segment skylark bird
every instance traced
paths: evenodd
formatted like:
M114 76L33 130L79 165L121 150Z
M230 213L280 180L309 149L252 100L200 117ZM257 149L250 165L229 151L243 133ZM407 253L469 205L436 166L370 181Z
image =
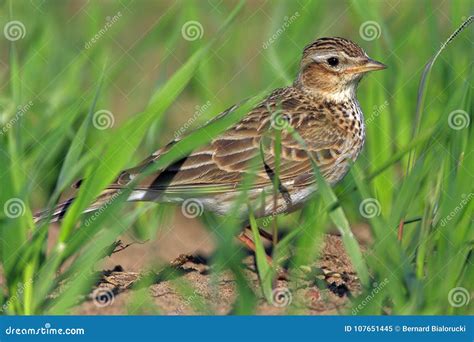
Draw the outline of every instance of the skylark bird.
M275 90L238 122L207 145L194 151L190 154L167 168L146 176L134 189L127 200L181 203L190 198L196 199L207 210L223 215L230 213L239 194L239 185L250 169L250 161L260 157L252 185L246 194L247 204L240 209L243 216L247 215L249 203L257 217L290 212L301 207L317 189L316 182L310 157L315 161L323 177L332 185L341 180L347 172L351 162L356 160L364 144L365 134L363 114L356 96L356 90L360 80L369 71L384 69L385 65L370 58L361 47L349 40L335 37L318 39L304 48L299 71L293 85ZM86 211L90 212L98 209L169 150L175 140L146 159L136 167L121 172L116 181L107 188ZM303 147L286 128L281 130L281 151L278 176L279 188L275 197L273 189L276 166L274 136L273 131L278 128L278 120L283 120L294 129L305 142ZM52 212L43 212L36 215L36 221L49 217L53 221L60 219L75 198L71 198L57 206ZM219 118L234 110L234 106L219 115ZM279 117L275 119L275 113L279 113Z

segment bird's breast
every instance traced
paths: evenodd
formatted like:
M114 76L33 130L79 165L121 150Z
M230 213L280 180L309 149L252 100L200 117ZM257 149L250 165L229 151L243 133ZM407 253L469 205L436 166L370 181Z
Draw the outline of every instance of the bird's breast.
M355 161L363 147L365 139L365 132L364 115L357 100L355 98L340 106L336 109L342 113L342 119L340 114L337 123L341 130L343 131L346 138L344 151L346 156Z

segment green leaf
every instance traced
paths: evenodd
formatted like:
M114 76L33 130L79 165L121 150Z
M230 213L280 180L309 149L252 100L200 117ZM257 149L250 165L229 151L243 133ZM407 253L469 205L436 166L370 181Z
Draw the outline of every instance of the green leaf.
M272 275L271 268L267 260L267 255L264 248L253 212L249 207L250 212L249 215L251 228L256 249L255 249L257 269L259 275L263 293L268 302L272 304Z

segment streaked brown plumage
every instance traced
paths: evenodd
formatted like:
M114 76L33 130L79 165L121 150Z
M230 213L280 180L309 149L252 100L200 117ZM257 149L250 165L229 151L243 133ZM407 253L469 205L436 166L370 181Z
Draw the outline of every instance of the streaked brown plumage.
M330 184L334 184L341 180L347 172L350 161L355 161L363 145L365 137L363 115L355 94L357 86L364 73L385 68L383 64L370 59L357 44L342 38L322 38L305 47L297 79L292 86L275 90L240 121L206 146L195 151L185 158L157 174L146 177L129 197L131 201L183 202L187 198L197 198L206 209L222 214L227 214L239 192L238 187L249 168L249 160L259 155L262 144L264 158L260 163L252 187L248 193L248 199L258 216L265 216L277 212L288 212L299 208L316 189L311 162L308 153L314 158L322 174ZM91 206L88 211L100 208L118 189L122 188L170 148L172 142L133 168L122 172L117 179ZM282 185L274 207L272 172L276 169L274 153L273 132L282 118L286 120L305 141L307 152L286 129L281 130L281 155L279 179ZM69 200L56 208L52 216L53 220L61 218L71 201ZM242 206L242 215L246 214L247 206ZM234 107L220 115L225 115L236 108ZM46 217L44 212L36 218Z

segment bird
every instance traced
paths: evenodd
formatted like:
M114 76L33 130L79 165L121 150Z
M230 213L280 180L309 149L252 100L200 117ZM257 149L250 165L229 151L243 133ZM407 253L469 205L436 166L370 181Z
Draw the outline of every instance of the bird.
M92 212L101 208L137 177L142 176L139 182L134 185L127 201L143 201L184 203L192 199L204 209L220 215L227 215L236 210L241 217L248 215L251 207L256 218L295 211L303 206L318 189L312 161L316 164L323 178L332 186L341 181L362 150L365 140L365 130L363 112L355 94L359 83L368 72L385 69L386 65L369 57L361 47L352 41L341 37L325 37L316 40L304 47L297 75L292 85L274 90L237 122L207 144L165 168L144 176L144 172L172 148L181 137L177 138L155 152L136 166L123 171L118 176L84 212ZM73 196L50 210L39 212L34 217L36 223L47 218L52 222L60 220L74 200ZM245 190L239 186L248 173L253 174L252 184ZM242 191L246 191L244 204L235 210L233 206ZM234 105L210 121L222 118L237 109L239 105ZM276 130L280 133L280 147L276 148ZM304 147L295 136L294 131L304 142ZM79 189L81 180L73 186ZM256 159L256 166L250 164Z

